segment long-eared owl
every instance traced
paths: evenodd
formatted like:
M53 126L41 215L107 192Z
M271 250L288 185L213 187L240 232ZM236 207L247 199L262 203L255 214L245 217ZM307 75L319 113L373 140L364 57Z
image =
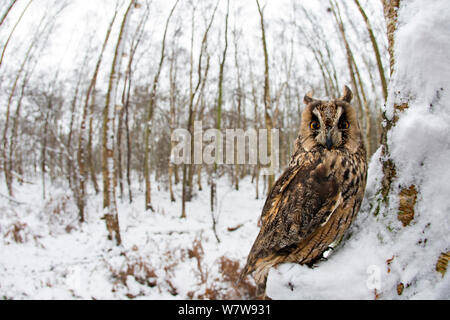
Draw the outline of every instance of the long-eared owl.
M302 114L300 130L289 166L278 179L269 193L261 214L261 228L248 256L247 263L241 275L241 279L252 272L258 287L258 294L264 293L269 269L281 263L288 262L310 265L321 258L323 253L334 243L340 240L358 213L365 191L367 172L366 152L355 109L350 104L353 95L350 89L345 86L343 96L335 100L323 101L314 99L308 94L304 99L306 106Z

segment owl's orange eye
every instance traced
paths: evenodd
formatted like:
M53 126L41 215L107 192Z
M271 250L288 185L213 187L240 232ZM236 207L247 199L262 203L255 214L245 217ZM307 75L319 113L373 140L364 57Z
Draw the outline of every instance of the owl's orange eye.
M312 121L310 125L311 129L316 130L318 130L320 127L320 123L317 121Z
M339 125L339 128L342 129L348 129L350 125L348 121L344 120L345 121L341 121Z

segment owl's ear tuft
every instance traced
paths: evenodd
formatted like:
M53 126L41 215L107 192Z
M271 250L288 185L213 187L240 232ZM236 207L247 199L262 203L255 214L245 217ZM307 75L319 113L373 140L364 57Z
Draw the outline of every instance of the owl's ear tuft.
M341 98L339 99L344 101L350 103L353 97L353 94L349 87L345 85L344 88L343 94Z
M313 96L312 98L313 92L311 91L305 94L307 95L304 96L304 100L303 100L306 105L307 105L313 102L314 101Z

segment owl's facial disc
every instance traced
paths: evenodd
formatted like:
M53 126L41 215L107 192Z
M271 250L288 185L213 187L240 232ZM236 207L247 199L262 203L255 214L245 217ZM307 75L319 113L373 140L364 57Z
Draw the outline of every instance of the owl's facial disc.
M326 149L331 150L334 146L334 148L338 148L342 145L343 139L342 134L348 127L344 129L348 124L343 116L343 107L333 108L333 109L325 107L324 109L320 109L316 108L312 111L314 119L313 121L318 121L320 125L317 129L312 128L313 132L315 135L315 140ZM342 123L346 123L343 127ZM331 112L331 110L335 111L337 112Z

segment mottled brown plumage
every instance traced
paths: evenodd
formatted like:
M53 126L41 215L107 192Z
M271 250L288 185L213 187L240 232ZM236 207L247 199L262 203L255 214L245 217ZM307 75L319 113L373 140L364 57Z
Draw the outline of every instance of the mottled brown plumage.
M356 216L361 204L365 189L367 172L366 153L354 108L350 104L352 93L346 86L342 98L330 101L315 100L307 94L304 100L307 106L303 112L299 136L295 143L295 149L288 168L278 179L269 194L261 213L261 229L253 245L241 277L253 272L260 294L264 293L267 275L270 268L284 262L290 262L302 264L311 264L321 258L323 253L336 241L340 240Z

